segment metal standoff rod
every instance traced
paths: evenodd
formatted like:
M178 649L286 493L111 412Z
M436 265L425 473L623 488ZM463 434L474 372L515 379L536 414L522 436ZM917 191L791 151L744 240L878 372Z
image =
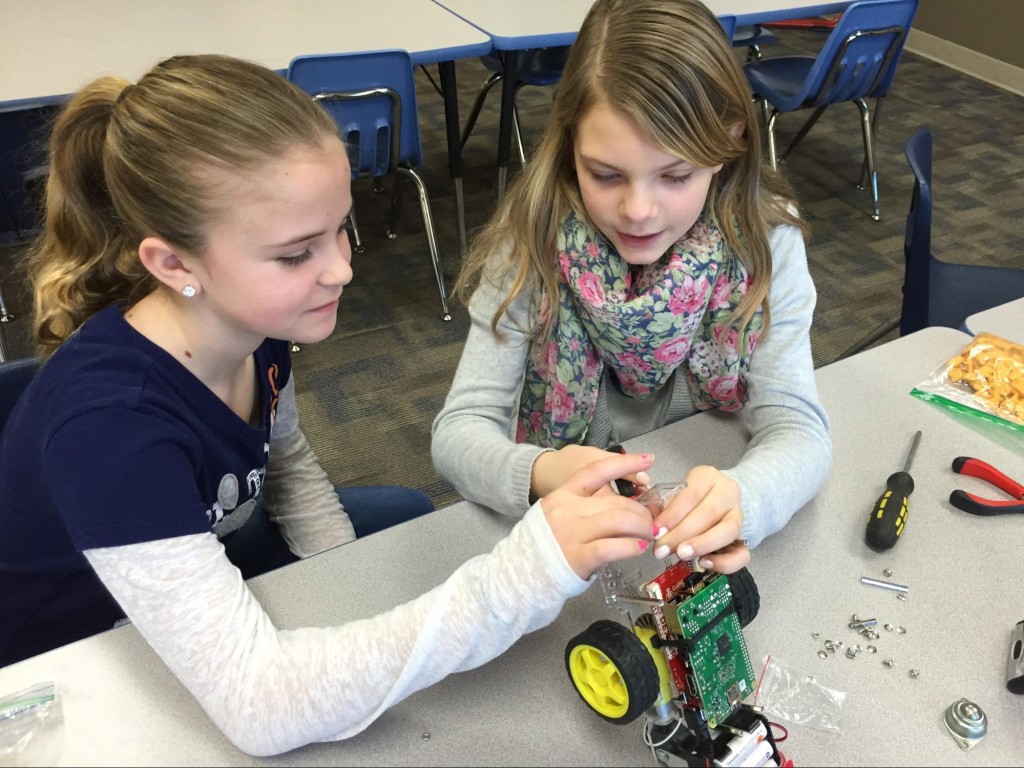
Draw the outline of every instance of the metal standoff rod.
M899 592L909 592L909 587L907 586L870 578L865 576L866 577L861 577L861 583L868 585L875 586Z

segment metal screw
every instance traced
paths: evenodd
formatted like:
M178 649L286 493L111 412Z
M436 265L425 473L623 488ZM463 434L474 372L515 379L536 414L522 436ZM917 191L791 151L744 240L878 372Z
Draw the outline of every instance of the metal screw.
M877 619L872 618L870 619L866 619L849 622L848 626L849 628L862 629L868 627L875 626L877 623Z
M915 678L919 677L919 670L915 669L909 669L909 674L911 678Z
M421 737L423 741L429 741L432 735L428 732L424 732Z
M877 653L877 649L874 645L870 645L868 646L867 647L867 651L872 654Z
M899 626L897 627L896 628L896 632L901 635L906 634L906 630L903 626Z
M901 601L905 601L906 599L906 594L904 593L897 593L896 598Z
M886 567L883 571L883 575L887 577L891 577L892 575L892 570Z
M854 613L851 617L851 621L853 622L857 622L861 621L861 620L858 614Z
M827 652L823 650L819 650L817 653L818 657L822 659L826 659L828 658L828 654Z
M884 659L882 663L887 667L892 667L895 661L891 658L886 658L888 659Z
M813 631L812 636L815 639L819 639L820 637L820 633L818 632L814 632Z
M894 626L888 623L887 622L884 626L885 630L890 631L890 632L894 630Z

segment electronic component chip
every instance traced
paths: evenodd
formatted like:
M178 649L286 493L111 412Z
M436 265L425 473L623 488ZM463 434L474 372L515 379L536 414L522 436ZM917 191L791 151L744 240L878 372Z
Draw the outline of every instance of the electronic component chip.
M708 725L713 728L732 713L753 689L754 674L738 617L732 605L732 593L726 576L717 573L703 589L678 604L676 614L682 637L690 643L689 662L696 687L695 693L700 699Z

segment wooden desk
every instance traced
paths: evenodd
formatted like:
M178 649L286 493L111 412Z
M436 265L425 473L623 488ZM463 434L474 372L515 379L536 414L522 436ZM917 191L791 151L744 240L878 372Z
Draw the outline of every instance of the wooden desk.
M491 36L494 49L502 52L506 74L518 71L520 51L533 48L572 45L594 0L516 0L512 2L497 2L493 0L433 0ZM703 0L717 16L734 15L738 25L841 12L854 0ZM498 199L504 194L511 141L512 119L516 77L503 77L499 124L498 159Z
M994 333L1010 341L1024 344L1024 298L1016 300L970 316L965 320L965 325L972 334L987 332Z
M819 370L818 382L833 423L836 463L822 494L756 550L750 569L760 587L761 611L745 632L755 668L768 652L827 687L847 692L840 735L791 724L782 751L799 765L1023 765L1024 755L1024 699L1005 690L1005 672L1011 628L1024 617L1023 519L975 518L952 508L945 499L955 486L991 494L982 482L953 474L948 464L956 454L973 454L1013 472L1021 458L962 427L944 412L907 394L936 364L961 348L969 337L951 329L932 327ZM130 625L0 669L0 694L46 680L56 681L64 708L64 749L58 765L653 765L653 758L641 739L641 720L622 727L606 723L581 704L562 665L565 642L595 620L613 617L596 586L568 603L555 623L520 640L503 656L477 669L448 678L398 704L360 735L343 742L311 745L275 758L252 759L231 746ZM467 558L491 548L510 528L510 521L465 502L250 581L251 587L280 628L331 624L374 615L434 587ZM628 447L655 453L654 481L675 481L697 462L728 466L742 453L745 439L734 418L708 412L629 442ZM924 432L912 470L916 483L907 532L893 550L879 555L862 543L866 517L887 476L902 464L913 430ZM969 752L962 752L942 726L943 709L963 696L980 705L988 715L991 733ZM906 628L905 636L881 630L877 655L817 657L825 638L849 642L859 637L846 627L852 613ZM907 601L859 582L861 575L883 578L883 568L892 569L891 580L911 587ZM649 554L634 561L652 576L661 567ZM896 659L892 669L880 664L887 656Z
M428 0L302 0L296 4L273 0L252 0L242 3L201 0L89 0L44 0L5 3L2 20L6 36L0 50L0 101L12 106L60 99L101 75L117 75L134 81L162 59L179 54L218 53L253 60L276 70L284 70L297 55L400 48L410 52L414 65L438 64L443 91L453 96L445 100L450 175L454 181L461 247L464 251L466 239L462 181L462 160L454 61L484 55L491 50L490 37Z

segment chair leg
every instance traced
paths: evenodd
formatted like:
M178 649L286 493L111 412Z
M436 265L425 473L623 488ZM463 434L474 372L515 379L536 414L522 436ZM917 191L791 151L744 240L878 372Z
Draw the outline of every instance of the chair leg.
M521 134L517 108L513 106L513 134L516 140L521 166L525 168L526 164L526 158Z
M490 90L503 76L499 73L495 72L490 75L481 86L462 133L461 142L461 146L464 147L473 129L481 111L483 104Z
M862 98L855 100L861 114L861 124L865 150L865 156L872 199L872 213L871 218L876 221L880 221L880 212L877 177L874 159L872 135L872 127L870 110L866 100Z
M878 129L879 115L881 110L882 98L876 98L875 107L871 122L872 124L872 134L873 140L877 140L878 134ZM861 175L857 187L859 189L865 189L868 179L867 155L865 151L865 155L861 169Z
M353 206L350 211L349 218L349 228L354 241L353 252L356 253L363 253L366 248L362 244L357 222L355 207Z
M451 315L449 310L441 258L437 244L428 193L425 185L420 176L411 168L401 166L397 169L399 176L408 175L414 182L418 191L425 231L440 294L443 313L441 318L445 321L451 321Z
M391 215L391 219L389 228L386 234L389 239L393 239L397 238L398 234L397 226L401 205L402 192L404 187L404 176L399 173L394 176Z
M2 290L0 290L0 363L5 362L9 359L6 343L5 330L4 326L16 319L8 311L3 297Z
M818 106L796 134L783 154L781 159L785 159L795 148L811 129L826 109L826 106Z
M778 170L778 159L774 126L779 113L773 108L771 108L766 100L762 100L761 102L765 125L767 140L769 159L770 164L773 170Z

